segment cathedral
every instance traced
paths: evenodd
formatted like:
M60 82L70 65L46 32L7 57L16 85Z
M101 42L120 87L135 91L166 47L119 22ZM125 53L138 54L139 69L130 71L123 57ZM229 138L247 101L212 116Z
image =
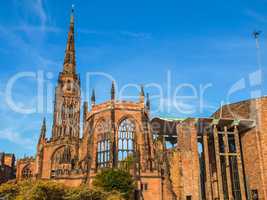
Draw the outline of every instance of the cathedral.
M17 163L16 177L18 181L29 179L55 180L70 186L78 186L85 183L90 187L93 179L98 172L106 168L123 168L129 170L137 184L136 199L153 200L196 200L200 199L215 200L224 200L267 199L267 97L258 98L223 106L211 116L204 118L197 118L173 119L156 117L152 119L150 115L150 99L145 93L143 87L140 88L139 98L138 102L126 101L116 99L115 84L111 83L110 99L104 103L96 104L95 91L92 92L90 104L81 102L80 80L76 70L74 29L74 16L72 11L63 67L59 75L55 93L53 120L51 139L46 137L46 121L43 121L37 146L37 152L34 157L19 159ZM81 114L81 105L84 108Z

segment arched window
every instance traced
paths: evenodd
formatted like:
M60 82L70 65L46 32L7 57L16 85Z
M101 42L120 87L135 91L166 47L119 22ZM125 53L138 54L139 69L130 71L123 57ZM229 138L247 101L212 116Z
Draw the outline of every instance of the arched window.
M133 155L134 151L134 141L135 127L134 123L129 120L130 119L126 119L122 121L119 127L118 138L118 160L121 161L125 161L129 156Z
M32 176L32 171L30 170L30 166L28 165L26 166L25 166L22 172L22 178L27 179L31 178L33 175Z
M97 133L98 131L97 140L97 167L100 168L104 167L108 167L110 162L110 147L109 130L110 130L106 123L105 122L101 122L97 127Z
M66 145L59 148L54 152L51 158L51 178L54 178L61 175L66 175L70 173L74 168L75 167L73 163L75 158L74 149L70 146Z

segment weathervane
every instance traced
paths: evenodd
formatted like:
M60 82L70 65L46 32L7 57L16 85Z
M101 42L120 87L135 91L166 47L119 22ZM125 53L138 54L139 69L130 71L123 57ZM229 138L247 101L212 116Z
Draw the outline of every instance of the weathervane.
M262 32L263 31L254 31L252 34L256 41L256 46L258 50L259 48L259 37Z
M74 4L72 4L71 15L71 23L74 23Z

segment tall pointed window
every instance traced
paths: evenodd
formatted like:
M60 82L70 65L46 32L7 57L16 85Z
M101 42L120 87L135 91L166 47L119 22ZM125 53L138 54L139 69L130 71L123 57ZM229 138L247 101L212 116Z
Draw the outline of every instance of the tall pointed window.
M27 179L34 177L33 176L32 172L29 165L28 165L25 167L24 168L22 172L22 178Z
M119 127L118 136L118 160L121 161L125 161L128 157L133 155L134 151L134 139L135 127L134 123L130 120L128 119L126 119L122 121Z
M99 168L108 167L110 162L110 147L109 130L110 130L108 126L107 126L105 122L101 122L97 127L98 134L97 137L97 167Z

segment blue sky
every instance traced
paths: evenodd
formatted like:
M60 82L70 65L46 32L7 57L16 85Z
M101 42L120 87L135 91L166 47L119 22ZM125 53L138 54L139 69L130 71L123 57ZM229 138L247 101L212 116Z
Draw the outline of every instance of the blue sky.
M92 87L96 89L97 102L103 102L109 98L110 90L110 80L102 76L93 76L90 82L89 89L85 87L86 73L100 72L111 75L116 81L117 90L121 90L129 84L144 84L146 90L151 96L153 116L189 117L209 116L220 106L221 102L233 102L250 98L252 93L260 89L262 95L266 94L266 85L264 79L260 80L257 71L255 40L251 36L252 31L257 30L264 31L260 38L262 71L262 77L266 77L267 23L267 0L223 0L185 1L119 0L113 1L93 0L89 1L73 0L58 1L46 0L11 0L1 2L0 13L0 70L0 151L13 152L19 157L26 155L34 155L41 122L43 117L47 117L48 133L49 137L52 124L51 106L53 101L53 93L45 92L41 95L44 99L44 110L27 113L18 112L8 103L7 90L9 84L14 76L23 73L44 73L44 79L45 91L53 89L56 83L58 72L62 69L71 5L75 3L75 17L77 69L82 79L82 91L90 94ZM36 108L37 102L37 84L35 79L31 77L26 77L18 80L12 89L12 98L16 102L16 106L23 108ZM138 94L138 89L133 86L127 88L123 94L133 96ZM240 89L229 96L229 92L236 83ZM201 100L201 89L207 88ZM159 99L159 94L158 85L163 90ZM182 98L186 96L192 96L194 92L195 98ZM177 110L177 105L184 111ZM135 96L129 99L136 100ZM175 98L175 93L180 98ZM199 107L201 101L203 106Z

